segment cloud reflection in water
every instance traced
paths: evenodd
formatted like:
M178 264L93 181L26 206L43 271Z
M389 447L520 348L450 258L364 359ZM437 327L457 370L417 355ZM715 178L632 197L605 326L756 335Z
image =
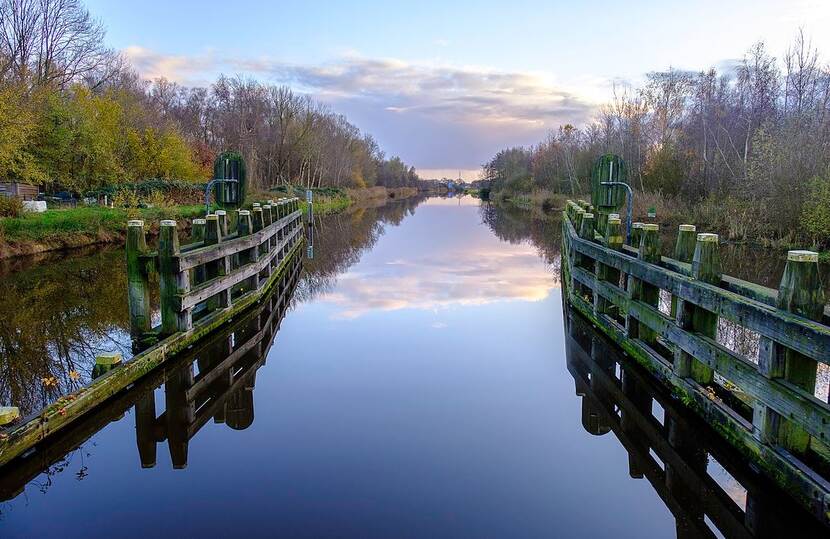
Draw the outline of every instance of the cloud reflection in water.
M459 229L451 216L459 211L443 201L420 207L412 221L420 221L418 239L396 247L394 230L380 241L387 244L372 252L380 256L368 257L340 276L336 288L321 299L335 307L334 318L353 319L373 311L394 311L404 309L435 310L464 306L482 305L500 301L539 301L545 299L558 284L534 247L528 243L510 244L502 242L485 228L475 224L475 230ZM471 206L460 211L477 211Z

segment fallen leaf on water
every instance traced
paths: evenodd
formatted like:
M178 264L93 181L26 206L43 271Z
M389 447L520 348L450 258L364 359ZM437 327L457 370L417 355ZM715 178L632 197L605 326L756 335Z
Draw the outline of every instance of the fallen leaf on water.
M69 377L74 381L76 381L80 379L80 373L74 370L73 370L69 372Z
M42 377L42 382L44 386L48 387L57 385L57 381L55 377L51 376L43 378Z

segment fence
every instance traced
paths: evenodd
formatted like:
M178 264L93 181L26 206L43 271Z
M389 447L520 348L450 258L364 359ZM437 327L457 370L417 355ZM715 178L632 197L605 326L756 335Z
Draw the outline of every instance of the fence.
M791 250L779 291L721 274L718 252L719 240L716 234L697 234L693 225L680 225L673 258L662 257L658 225L635 223L629 246L624 242L619 215L594 215L588 202L569 202L563 220L562 274L568 302L667 385L682 402L697 411L723 436L824 522L830 522L830 408L826 389L816 396L818 364L830 365L830 332L822 288L818 278L817 253ZM757 357L750 357L733 336L756 340Z
M49 436L64 428L137 381L173 356L221 328L238 313L261 300L283 274L300 247L303 230L298 198L256 205L250 210L240 210L230 218L222 209L193 222L194 242L181 247L176 221L161 221L158 251L148 251L143 221L129 221L126 247L130 325L134 351L139 352L128 362L122 362L119 354L102 355L97 358L93 382L71 394L62 397L41 411L28 417L15 419L0 431L0 466L30 449ZM150 288L154 272L159 276L161 325L153 328L150 300Z

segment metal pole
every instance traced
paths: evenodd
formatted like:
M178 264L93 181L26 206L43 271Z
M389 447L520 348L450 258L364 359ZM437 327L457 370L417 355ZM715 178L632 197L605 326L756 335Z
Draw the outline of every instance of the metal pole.
M626 188L627 192L627 204L626 227L626 243L630 244L631 236L630 238L631 233L632 217L633 210L632 206L633 200L633 192L630 186L624 182L611 181L607 182L601 182L601 185L610 187L615 186L622 186Z

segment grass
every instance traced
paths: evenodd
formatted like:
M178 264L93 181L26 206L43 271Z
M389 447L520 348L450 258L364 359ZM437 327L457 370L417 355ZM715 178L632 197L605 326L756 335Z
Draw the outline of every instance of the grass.
M79 234L93 234L101 231L112 232L122 231L130 218L139 218L151 222L169 218L192 218L204 214L204 207L199 205L179 206L165 209L153 208L130 210L119 208L93 207L83 207L68 209L48 210L42 213L30 213L18 218L0 218L0 233L5 241L25 240L36 241L47 240L56 235Z

